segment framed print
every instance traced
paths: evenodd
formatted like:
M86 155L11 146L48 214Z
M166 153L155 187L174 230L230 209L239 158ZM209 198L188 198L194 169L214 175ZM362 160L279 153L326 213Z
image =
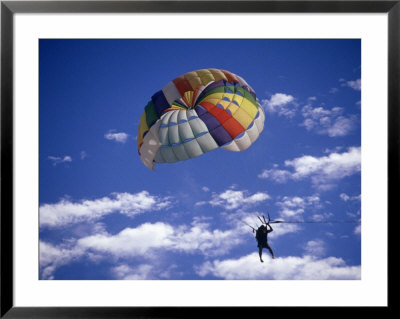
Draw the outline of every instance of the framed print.
M391 1L1 1L1 316L7 318L97 318L188 317L194 312L222 315L231 308L242 315L274 310L293 311L347 307L389 310L389 214L398 184L399 27L400 3Z

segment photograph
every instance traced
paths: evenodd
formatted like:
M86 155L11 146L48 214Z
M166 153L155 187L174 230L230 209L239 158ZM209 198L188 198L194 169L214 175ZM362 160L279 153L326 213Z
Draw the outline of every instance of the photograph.
M1 197L0 318L182 318L233 313L242 317L284 312L333 311L391 310L390 291L389 229L399 187L399 96L400 1L240 1L97 1L9 1L1 1Z
M38 40L39 73L39 252L38 279L46 280L362 280L361 250L362 197L361 192L361 89L361 39L210 39L89 39L46 38Z

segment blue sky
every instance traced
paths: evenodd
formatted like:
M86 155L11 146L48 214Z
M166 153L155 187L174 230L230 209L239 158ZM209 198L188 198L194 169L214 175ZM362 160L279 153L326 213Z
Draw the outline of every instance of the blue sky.
M39 147L40 255L39 278L46 280L120 280L124 279L153 280L312 279L361 279L361 41L356 39L339 40L156 40L45 40L39 42ZM254 144L245 151L236 153L218 149L187 161L170 164L157 164L154 172L145 167L138 156L136 139L140 116L153 94L179 75L203 68L225 69L244 78L254 89L266 115L264 130ZM260 263L254 235L244 221L254 226L259 225L257 215L268 213L274 218L289 222L275 225L268 239L276 257L273 261L267 250L263 252L264 263Z

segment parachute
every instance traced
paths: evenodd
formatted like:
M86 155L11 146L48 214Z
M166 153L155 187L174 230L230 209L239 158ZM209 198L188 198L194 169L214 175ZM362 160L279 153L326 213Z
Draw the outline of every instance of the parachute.
M172 163L197 157L219 147L231 151L244 151L255 142L264 127L265 114L257 99L254 91L243 78L228 71L216 69L203 69L184 74L171 81L161 90L155 93L145 107L139 123L137 142L139 155L144 165L153 170L155 163Z

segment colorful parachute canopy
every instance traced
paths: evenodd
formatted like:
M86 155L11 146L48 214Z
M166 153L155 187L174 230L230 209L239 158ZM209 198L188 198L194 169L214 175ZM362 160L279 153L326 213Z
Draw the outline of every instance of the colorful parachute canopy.
M243 78L228 71L216 69L203 69L184 74L170 82L161 90L155 93L145 108L140 120L137 139L138 151L142 161L148 168L153 169L155 163L171 163L196 157L219 147L232 151L241 151L246 149L256 140L263 129L265 116L262 108L258 102L254 91Z

